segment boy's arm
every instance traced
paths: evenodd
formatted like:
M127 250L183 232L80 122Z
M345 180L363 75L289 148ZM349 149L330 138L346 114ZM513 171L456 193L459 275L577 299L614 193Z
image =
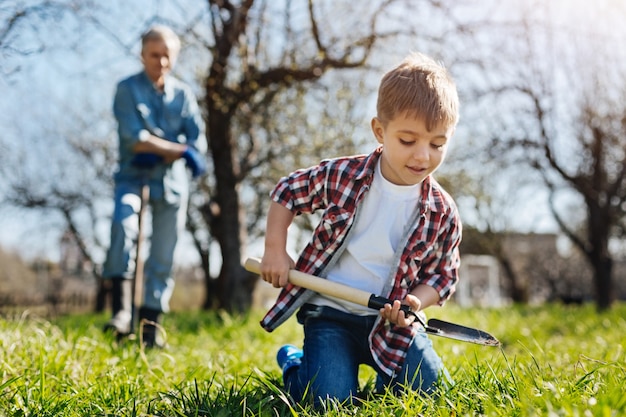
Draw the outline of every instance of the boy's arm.
M439 293L433 287L424 284L420 284L408 295L406 299L406 303L410 305L412 309L416 312L427 308L438 303L440 299ZM414 297L418 300L417 302L410 296Z
M261 274L262 279L277 288L287 286L289 270L295 268L295 263L288 254L286 249L287 239L287 231L294 217L294 213L279 203L272 201L268 212L265 239L265 251L261 263Z

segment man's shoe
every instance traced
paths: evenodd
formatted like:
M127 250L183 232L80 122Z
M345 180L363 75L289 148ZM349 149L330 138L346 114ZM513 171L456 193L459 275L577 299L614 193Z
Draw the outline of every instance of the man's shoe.
M144 346L149 349L154 348L165 348L165 341L162 334L163 332L161 324L162 316L162 311L145 307L141 307L139 311L139 320L142 336L142 341Z
M112 318L105 324L104 329L105 332L111 332L117 335L118 338L124 337L131 333L132 305L132 280L128 280L121 278L114 278L112 281L111 295L112 301Z
M278 350L276 358L279 365L282 371L284 377L292 368L301 366L301 359L303 356L303 351L300 349L292 345L284 345Z
M120 311L107 322L104 326L104 332L106 333L110 332L120 337L126 336L130 334L131 326L131 316L128 312L124 311Z

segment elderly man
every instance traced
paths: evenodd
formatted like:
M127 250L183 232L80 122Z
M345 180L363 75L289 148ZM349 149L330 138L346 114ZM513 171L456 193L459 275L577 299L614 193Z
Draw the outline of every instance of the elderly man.
M118 123L119 145L119 167L115 174L115 205L111 229L111 241L104 266L103 277L112 280L112 318L104 328L121 336L128 335L132 330L132 280L134 273L138 231L138 220L141 203L141 191L144 185L149 185L149 203L152 214L152 231L149 255L145 264L144 274L143 303L139 311L139 318L158 323L164 313L169 310L169 303L174 287L172 272L174 250L179 236L184 229L189 191L189 170L194 178L206 173L204 125L196 99L189 86L169 74L180 50L180 40L169 27L156 26L149 29L142 37L141 59L144 67L142 71L123 80L117 86L113 108ZM144 326L143 341L148 348L157 345L155 326Z

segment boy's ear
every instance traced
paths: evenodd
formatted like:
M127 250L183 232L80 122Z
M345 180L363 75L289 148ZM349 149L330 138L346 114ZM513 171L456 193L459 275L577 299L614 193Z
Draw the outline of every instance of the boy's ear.
M377 140L380 144L383 144L384 136L384 128L382 123L379 118L375 117L371 119L371 125L372 131Z

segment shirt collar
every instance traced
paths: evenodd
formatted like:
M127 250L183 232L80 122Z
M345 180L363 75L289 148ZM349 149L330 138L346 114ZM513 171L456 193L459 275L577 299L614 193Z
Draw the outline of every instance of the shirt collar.
M167 96L171 95L173 92L173 85L171 77L167 75L166 74L164 84L163 93ZM141 74L143 79L145 83L149 84L154 91L156 93L161 94L161 91L157 89L152 81L144 70Z
M436 198L433 193L433 184L435 181L430 174L422 181L421 194L421 201L427 202L422 207L423 212L429 211L438 212L443 208L443 202ZM357 168L356 180L367 180L367 184L371 184L377 163L382 153L382 146L378 146L375 150L364 159L360 167Z
M382 146L379 146L370 154L365 158L362 163L357 169L356 180L366 180L368 184L371 184L374 174L377 162L382 152Z

